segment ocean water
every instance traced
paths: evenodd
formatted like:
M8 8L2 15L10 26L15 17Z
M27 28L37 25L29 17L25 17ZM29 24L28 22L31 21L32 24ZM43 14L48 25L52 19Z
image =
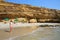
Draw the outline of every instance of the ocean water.
M7 39L10 40L60 40L60 27L39 27L39 28L31 33L28 34L23 36L18 36Z

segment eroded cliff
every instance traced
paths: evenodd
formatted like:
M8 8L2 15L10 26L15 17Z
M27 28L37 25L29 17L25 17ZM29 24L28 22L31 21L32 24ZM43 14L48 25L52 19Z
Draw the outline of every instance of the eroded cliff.
M11 18L15 18L16 17L21 18L19 17L30 19L37 19L38 22L60 22L60 10L52 9L40 7L31 6L31 5L22 4L18 4L6 2L0 0L0 19L7 18L5 17Z

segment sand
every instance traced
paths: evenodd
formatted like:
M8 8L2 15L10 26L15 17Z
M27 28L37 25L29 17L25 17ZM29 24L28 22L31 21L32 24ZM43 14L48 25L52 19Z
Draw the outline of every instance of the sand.
M4 40L11 37L18 36L24 36L26 34L30 33L35 30L37 29L37 27L33 28L34 27L30 28L32 27L20 27L16 28L12 28L14 29L10 32L6 31L6 29L2 30L0 30L0 40Z

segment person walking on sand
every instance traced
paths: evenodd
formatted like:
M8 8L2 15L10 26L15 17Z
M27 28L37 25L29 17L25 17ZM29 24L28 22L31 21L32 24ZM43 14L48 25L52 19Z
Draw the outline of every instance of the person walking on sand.
M12 19L9 24L10 26L10 33L12 30Z

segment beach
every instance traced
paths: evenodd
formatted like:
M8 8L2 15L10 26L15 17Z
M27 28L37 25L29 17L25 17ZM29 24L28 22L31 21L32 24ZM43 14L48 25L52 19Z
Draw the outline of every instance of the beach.
M59 40L60 38L60 26L58 27L59 26L55 27L41 27L37 26L39 27L35 26L30 26L32 27L18 27L12 28L12 31L10 33L8 29L1 29L0 32L0 40Z
M10 37L19 36L23 36L27 34L32 32L33 31L37 29L38 28L33 29L29 27L15 27L17 28L12 28L12 31L10 32L6 29L4 29L0 30L0 40L4 40L10 38Z
M12 39L10 38L7 40L11 39L12 40L60 40L60 28L58 27L38 27L40 28L36 29L37 30L31 33L32 34L25 35L21 37L22 36L14 37Z

